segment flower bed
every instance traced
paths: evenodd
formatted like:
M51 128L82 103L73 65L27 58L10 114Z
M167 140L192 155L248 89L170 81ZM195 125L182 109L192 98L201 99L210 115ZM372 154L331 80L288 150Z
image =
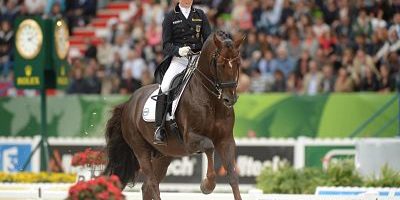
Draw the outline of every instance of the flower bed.
M71 183L75 182L76 178L76 174L52 173L48 173L44 172L38 173L25 172L13 173L8 173L0 172L0 182L17 183Z
M104 165L106 162L106 157L104 152L100 151L95 151L89 148L83 152L79 152L75 154L74 155L71 162L71 165L76 167L79 166L85 166Z
M92 180L79 182L71 187L70 187L67 200L84 200L88 199L105 200L110 200L108 199L117 200L121 200L126 199L122 193L121 189L121 184L117 176L113 176L109 177L102 176Z

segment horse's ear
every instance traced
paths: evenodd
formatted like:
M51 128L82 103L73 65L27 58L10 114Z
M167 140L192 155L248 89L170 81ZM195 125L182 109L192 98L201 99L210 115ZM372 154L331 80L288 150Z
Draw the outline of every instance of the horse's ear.
M234 44L235 48L238 49L246 38L246 35L242 35L244 36L237 37L237 39L235 39Z
M213 36L213 38L214 42L218 49L221 49L222 47L222 42L221 41L215 33Z

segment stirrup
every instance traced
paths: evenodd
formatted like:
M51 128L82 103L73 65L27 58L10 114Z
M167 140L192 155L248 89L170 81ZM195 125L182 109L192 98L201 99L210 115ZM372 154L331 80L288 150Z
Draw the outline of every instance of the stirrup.
M155 132L153 140L153 144L158 145L167 145L167 137L165 128L162 126L158 126L160 127L157 127Z

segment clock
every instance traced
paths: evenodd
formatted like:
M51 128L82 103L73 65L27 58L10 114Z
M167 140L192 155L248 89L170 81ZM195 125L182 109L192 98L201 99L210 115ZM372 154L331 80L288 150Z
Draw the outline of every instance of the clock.
M27 19L23 21L19 24L19 25L16 32L16 40L15 42L18 53L25 59L32 59L36 57L39 53L42 47L43 41L43 33L39 23L32 19Z
M67 25L65 22L66 21L59 19L61 20L57 20L55 24L54 36L55 42L55 47L56 53L59 59L65 59L68 53L69 47L69 33Z

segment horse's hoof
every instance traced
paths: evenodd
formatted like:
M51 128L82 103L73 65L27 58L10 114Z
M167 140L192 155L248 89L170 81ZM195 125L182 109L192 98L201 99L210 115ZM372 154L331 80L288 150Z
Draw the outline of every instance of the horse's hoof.
M206 179L204 179L201 183L200 188L203 194L209 194L213 192L216 186L215 182L211 183Z

